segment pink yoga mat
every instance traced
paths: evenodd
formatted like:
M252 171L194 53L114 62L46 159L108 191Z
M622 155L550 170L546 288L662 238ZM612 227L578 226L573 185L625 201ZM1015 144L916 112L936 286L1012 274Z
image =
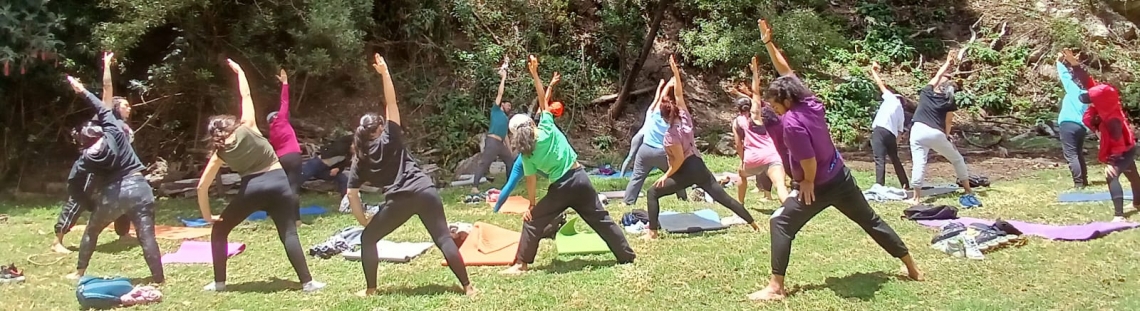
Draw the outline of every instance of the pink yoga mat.
M184 241L176 252L163 255L160 261L164 264L175 263L212 263L212 254L209 242L199 241ZM227 257L231 257L244 251L245 247L245 243L229 243L227 246Z
M1122 223L1096 222L1080 225L1057 225L1037 224L1011 220L1005 220L1010 224L1027 235L1032 235L1055 240L1076 241L1082 241L1094 239L1116 231L1120 231L1140 227L1140 224L1134 223ZM963 217L963 218L948 220L919 220L917 222L923 225L933 227L940 227L950 222L957 222L967 226L973 223L981 223L987 225L992 225L994 221L990 220Z

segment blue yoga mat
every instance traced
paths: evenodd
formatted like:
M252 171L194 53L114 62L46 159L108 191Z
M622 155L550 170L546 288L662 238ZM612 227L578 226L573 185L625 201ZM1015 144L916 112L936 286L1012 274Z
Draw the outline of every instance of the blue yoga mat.
M1111 195L1107 192L1092 193L1074 192L1062 193L1057 197L1059 202L1071 203L1076 202L1086 202L1109 201L1111 200ZM1124 191L1124 200L1133 200L1133 194L1129 191Z
M725 229L728 227L721 224L719 215L715 211L708 209L701 210L688 213L668 212L661 212L659 216L662 229L671 233L692 233Z
M621 172L616 172L611 175L606 175L596 174L590 175L593 177L605 179L616 178L631 178L633 174L633 172L632 171L628 171L624 174L618 174Z
M305 207L300 209L301 216L312 215L320 215L327 212L324 208L317 206L311 206L309 207ZM196 218L186 219L180 218L181 222L188 227L203 227L209 224L202 218ZM257 211L248 216L245 220L254 221L267 220L268 216L265 211Z

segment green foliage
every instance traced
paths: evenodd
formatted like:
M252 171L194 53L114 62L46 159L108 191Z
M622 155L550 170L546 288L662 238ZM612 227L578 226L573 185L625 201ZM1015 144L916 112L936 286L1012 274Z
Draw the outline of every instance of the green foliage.
M689 8L700 12L694 19L694 27L683 29L680 34L681 52L692 59L692 64L706 68L718 67L724 65L730 68L746 68L748 60L754 55L766 54L756 22L756 14L747 14L747 12L772 12L771 3L766 1L704 0L690 4ZM789 62L794 66L813 66L819 64L813 60L827 58L827 48L847 47L847 43L837 26L816 12L806 9L797 9L773 16L766 16L774 30L774 40L789 58Z
M1025 107L1024 102L1016 106L1013 101L1020 88L1024 73L1027 69L1027 59L1030 51L1028 47L1022 45L1006 47L999 52L984 44L973 44L968 51L968 58L974 61L974 68L980 68L973 75L968 86L963 88L955 97L960 107L973 107L983 109L991 113L1002 114L1013 112L1019 105Z
M44 61L51 57L63 46L63 42L57 39L53 32L59 31L64 26L62 18L54 13L47 0L17 0L0 4L0 62L4 68L4 75L8 76L14 67L18 67L20 72L32 62Z
M1055 47L1060 48L1078 48L1082 46L1085 40L1084 36L1081 31L1082 26L1071 20L1066 18L1056 18L1051 21L1048 32Z

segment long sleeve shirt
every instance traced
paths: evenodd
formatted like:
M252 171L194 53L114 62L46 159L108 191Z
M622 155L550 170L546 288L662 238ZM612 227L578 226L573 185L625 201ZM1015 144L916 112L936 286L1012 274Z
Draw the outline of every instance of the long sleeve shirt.
M300 149L295 132L290 123L289 84L282 84L280 102L280 106L276 118L270 123L269 138L270 144L274 147L277 157L292 153L300 153Z

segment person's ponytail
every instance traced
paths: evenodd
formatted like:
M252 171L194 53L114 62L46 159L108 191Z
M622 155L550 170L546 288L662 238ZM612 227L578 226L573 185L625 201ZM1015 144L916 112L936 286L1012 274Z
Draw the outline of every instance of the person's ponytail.
M367 157L369 148L368 144L375 138L374 134L382 123L382 118L378 115L374 113L367 113L360 118L358 127L355 130L353 135L354 139L352 148L357 159L363 159Z
M216 152L224 149L230 147L225 141L231 136L240 124L235 116L231 115L217 115L210 118L208 122L207 131L208 136L207 141L210 149Z

